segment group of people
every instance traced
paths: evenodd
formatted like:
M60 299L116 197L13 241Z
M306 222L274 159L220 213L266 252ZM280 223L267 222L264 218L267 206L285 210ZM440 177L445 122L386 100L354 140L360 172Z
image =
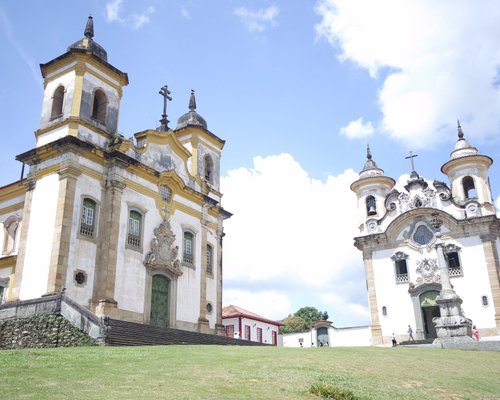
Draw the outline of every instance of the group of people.
M479 332L476 326L477 325L473 325L472 330L472 338L477 341L479 341L480 337ZM411 325L408 325L407 334L408 332L408 341L415 341L415 340L413 336L413 331ZM396 347L397 346L397 342L395 334L393 332L392 337L392 347Z

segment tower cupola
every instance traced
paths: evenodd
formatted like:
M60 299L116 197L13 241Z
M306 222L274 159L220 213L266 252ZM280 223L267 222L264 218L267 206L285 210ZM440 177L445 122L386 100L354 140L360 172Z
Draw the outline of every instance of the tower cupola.
M176 129L186 128L188 125L197 126L207 129L207 123L205 119L201 115L196 112L196 104L195 93L192 89L189 102L189 111L178 118Z
M448 176L451 186L452 196L457 203L466 207L470 203L474 203L474 208L478 205L481 209L481 214L484 215L495 213L489 182L488 171L494 161L488 156L479 154L478 150L474 147L465 139L463 130L458 120L457 130L458 138L453 150L450 154L450 159L441 167L441 171Z
M359 172L359 179L352 183L350 187L353 192L355 192L358 198L358 211L361 224L360 228L363 232L365 224L374 223L384 215L383 207L385 198L390 192L395 184L395 180L384 175L384 171L378 167L372 156L371 149L367 145L367 159L362 170Z

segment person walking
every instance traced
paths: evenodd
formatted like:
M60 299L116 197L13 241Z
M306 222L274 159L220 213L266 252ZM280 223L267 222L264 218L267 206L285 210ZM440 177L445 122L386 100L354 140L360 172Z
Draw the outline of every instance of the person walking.
M410 324L409 326L408 324L408 330L407 330L409 337L409 339L407 340L415 341L415 340L413 336L413 331Z

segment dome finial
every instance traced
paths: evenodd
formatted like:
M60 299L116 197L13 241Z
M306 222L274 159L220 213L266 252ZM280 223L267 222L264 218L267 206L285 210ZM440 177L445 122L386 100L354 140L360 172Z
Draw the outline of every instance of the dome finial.
M195 92L192 88L189 102L189 109L194 111L195 109L196 111L196 105Z
M84 36L90 39L92 39L94 36L93 19L91 15L89 15L86 25L84 33Z
M461 127L459 120L457 118L457 127L459 140L464 140L463 137L464 139L464 134Z
M372 155L369 144L367 144L367 158L368 160L372 160Z

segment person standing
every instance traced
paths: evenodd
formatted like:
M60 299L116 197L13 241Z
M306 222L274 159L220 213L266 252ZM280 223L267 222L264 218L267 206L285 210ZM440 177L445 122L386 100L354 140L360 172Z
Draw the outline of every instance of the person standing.
M409 339L407 340L415 341L415 340L413 336L413 331L410 324L409 326L408 324L408 330L407 330L409 337Z
M477 328L476 325L473 325L472 329L473 335L473 339L477 341L481 340L480 339L479 333Z
M396 347L397 345L397 343L396 338L394 332L392 335L392 347Z

